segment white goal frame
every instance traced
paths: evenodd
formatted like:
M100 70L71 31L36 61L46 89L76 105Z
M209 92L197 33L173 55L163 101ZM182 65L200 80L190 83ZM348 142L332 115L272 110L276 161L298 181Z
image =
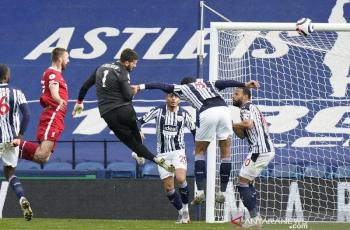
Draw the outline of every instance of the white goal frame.
M226 29L228 30L251 31L296 31L296 23L271 23L249 22L210 22L210 48L209 71L209 80L213 81L217 80L218 72L218 30ZM207 156L207 178L206 211L206 222L211 223L218 222L215 219L214 206L215 208L215 191L216 169L216 141L213 141L209 146ZM345 31L350 32L350 23L313 23L314 29L316 31L337 31L335 32Z

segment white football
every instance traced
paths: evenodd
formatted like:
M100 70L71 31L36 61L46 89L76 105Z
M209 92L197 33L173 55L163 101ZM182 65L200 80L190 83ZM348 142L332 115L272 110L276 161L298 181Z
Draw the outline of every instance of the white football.
M303 18L299 20L298 20L296 24L296 31L301 35L306 36L313 32L314 30L312 22L312 20L308 18Z

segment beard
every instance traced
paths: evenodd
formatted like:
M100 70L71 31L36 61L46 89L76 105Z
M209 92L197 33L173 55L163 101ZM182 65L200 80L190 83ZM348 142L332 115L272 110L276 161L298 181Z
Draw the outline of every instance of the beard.
M232 105L237 107L241 107L242 103L238 101L234 100L232 100Z
M129 66L127 66L126 69L129 73L130 72L134 69Z

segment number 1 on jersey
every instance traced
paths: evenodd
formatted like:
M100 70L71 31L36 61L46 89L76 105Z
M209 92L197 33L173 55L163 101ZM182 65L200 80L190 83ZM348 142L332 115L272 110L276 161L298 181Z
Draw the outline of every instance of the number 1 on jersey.
M103 75L102 82L102 87L106 87L105 83L106 81L106 80L109 70L104 70L103 73L104 77Z

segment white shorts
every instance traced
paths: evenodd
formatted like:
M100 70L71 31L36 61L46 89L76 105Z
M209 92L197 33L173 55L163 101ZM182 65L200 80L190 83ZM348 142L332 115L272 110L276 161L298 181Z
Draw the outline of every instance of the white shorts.
M169 164L173 164L176 170L177 169L183 169L187 170L187 161L186 157L185 150L177 150L175 151L169 152L161 154L158 154L157 157L163 157ZM158 170L160 177L162 180L168 177L173 177L176 175L173 173L171 173L167 171L163 168L159 166L158 165Z
M255 162L251 159L252 155L252 153L249 154L243 163L242 167L241 168L239 176L243 177L252 181L253 180L260 175L261 171L267 166L274 157L276 152L272 151L274 152L260 153L258 156Z
M14 168L17 166L18 157L19 151L19 147L14 147L10 146L10 143L0 143L0 156L2 159L4 167L5 166L10 166Z
M229 108L225 106L220 106L218 107L213 107L208 109L204 111L199 114L199 128L197 128L195 138L196 141L204 141L211 142L215 137L219 140L224 140L233 135L233 131L232 126L231 113Z

